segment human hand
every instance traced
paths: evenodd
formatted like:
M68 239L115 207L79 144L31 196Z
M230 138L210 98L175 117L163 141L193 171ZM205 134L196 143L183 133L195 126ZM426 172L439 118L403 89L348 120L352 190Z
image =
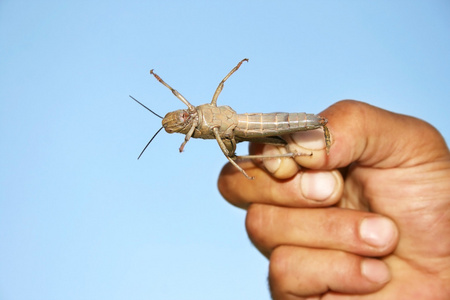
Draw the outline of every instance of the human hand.
M258 250L270 259L269 280L273 299L285 299L450 299L450 153L442 137L432 126L418 119L393 113L359 102L346 100L337 103L319 114L328 119L333 143L328 157L325 153L322 133L300 132L288 138L288 151L314 152L314 156L300 156L293 159L272 159L257 163L248 161L239 164L256 180L250 181L228 163L219 176L218 186L221 193L232 205L247 209L246 227L250 238ZM281 151L272 146L251 144L249 151L253 154ZM299 170L297 164L307 168Z

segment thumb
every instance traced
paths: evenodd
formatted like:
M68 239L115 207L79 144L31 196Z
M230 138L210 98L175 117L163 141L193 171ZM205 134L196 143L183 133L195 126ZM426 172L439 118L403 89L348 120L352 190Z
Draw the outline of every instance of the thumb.
M331 139L332 143L329 155L325 153L323 135L319 132L300 131L285 137L288 144L287 148L289 152L305 153L305 151L313 151L313 156L295 156L295 162L304 167L315 169L332 169L344 167L354 162L362 166L367 166L379 168L407 167L441 159L448 157L448 149L443 138L437 130L429 124L416 118L387 111L362 102L351 100L344 100L336 103L319 114L328 119L328 126L331 133ZM273 174L284 174L283 169L292 169L291 162L283 162L278 166L274 166L274 161L268 160L266 168ZM266 152L265 148L273 152L273 147L264 146L262 152ZM323 147L316 147L322 142Z

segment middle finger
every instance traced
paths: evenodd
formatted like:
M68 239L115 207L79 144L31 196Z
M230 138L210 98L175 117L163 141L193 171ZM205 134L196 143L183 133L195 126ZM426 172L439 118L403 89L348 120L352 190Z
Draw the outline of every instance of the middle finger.
M395 247L398 240L398 231L395 225L390 219L372 213L340 208L286 208L269 205L253 204L248 209L246 221L246 226L248 234L253 243L264 255L269 256L273 249L281 245L289 245L314 248L332 249L346 251L365 256L379 256L389 254Z

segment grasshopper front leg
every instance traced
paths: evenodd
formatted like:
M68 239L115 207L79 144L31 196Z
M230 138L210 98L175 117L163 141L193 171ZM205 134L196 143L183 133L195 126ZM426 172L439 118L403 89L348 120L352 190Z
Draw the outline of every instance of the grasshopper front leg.
M219 131L219 130L217 127L213 128L213 132L217 141L219 145L219 146L226 157L230 162L233 165L248 179L252 180L255 178L250 176L233 160L237 158L234 155L234 151L233 149L228 149L227 147L220 136ZM232 154L233 158L229 156ZM230 146L230 148L234 147ZM232 151L233 153L229 153Z
M198 124L198 121L196 120L194 120L192 125L189 131L186 135L184 140L179 149L180 154L182 151L183 153L184 148L186 144L192 136Z

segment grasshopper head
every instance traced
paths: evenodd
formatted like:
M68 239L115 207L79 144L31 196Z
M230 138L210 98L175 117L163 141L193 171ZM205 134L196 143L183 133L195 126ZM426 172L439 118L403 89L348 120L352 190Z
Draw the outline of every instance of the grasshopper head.
M176 111L170 112L166 114L162 121L162 125L167 133L172 133L177 132L186 134L189 130L193 121L193 114L188 110L178 110Z

